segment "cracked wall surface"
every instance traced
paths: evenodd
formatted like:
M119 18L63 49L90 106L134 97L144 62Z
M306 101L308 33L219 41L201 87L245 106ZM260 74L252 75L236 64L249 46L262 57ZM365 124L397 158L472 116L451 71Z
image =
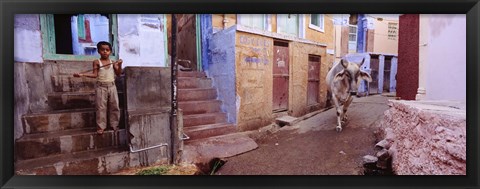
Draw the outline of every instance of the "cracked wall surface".
M391 108L386 111L382 124L384 128L386 140L391 142L391 146L389 152L392 157L392 167L396 174L401 175L466 175L466 104L452 101L390 101Z

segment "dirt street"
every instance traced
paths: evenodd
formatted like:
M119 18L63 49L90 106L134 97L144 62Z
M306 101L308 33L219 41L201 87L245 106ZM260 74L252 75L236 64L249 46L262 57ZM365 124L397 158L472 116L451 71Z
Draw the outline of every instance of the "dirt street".
M378 126L377 121L383 116L383 112L388 109L387 100L392 98L376 95L367 97L355 98L348 111L349 120L342 132L338 133L335 131L336 121L336 112L333 108L302 121L292 126L284 126L276 132L267 136L257 140L259 147L252 151L226 159L226 163L222 166L216 174L219 175L358 175L363 173L362 162L362 157L369 154L373 155L374 151L375 139L374 132Z

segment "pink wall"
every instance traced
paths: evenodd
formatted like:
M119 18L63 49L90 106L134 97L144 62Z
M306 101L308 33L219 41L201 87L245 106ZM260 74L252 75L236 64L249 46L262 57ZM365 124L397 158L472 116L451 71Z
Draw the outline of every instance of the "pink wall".
M429 19L425 21L427 23L420 23L420 27L424 24L429 24L429 29L427 30L429 38L427 44L427 49L425 52L427 57L425 70L426 88L426 100L453 100L466 101L466 15L462 14L463 15L429 15Z

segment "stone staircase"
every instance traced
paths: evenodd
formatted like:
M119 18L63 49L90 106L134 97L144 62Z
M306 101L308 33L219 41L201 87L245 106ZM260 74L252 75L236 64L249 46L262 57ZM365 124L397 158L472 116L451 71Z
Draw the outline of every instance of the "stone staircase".
M119 88L119 96L121 111L120 129L115 132L108 128L103 135L96 135L95 114L95 95L94 88L96 79L88 78L75 78L70 74L59 73L51 76L51 83L53 91L47 95L49 110L42 112L22 115L22 121L25 134L15 142L15 173L21 175L92 175L113 173L121 169L135 165L134 161L130 162L133 157L128 153L126 133L124 124L123 95Z
M185 134L191 138L185 141L187 145L192 141L217 136L224 135L236 132L235 126L227 122L227 114L221 111L222 102L217 99L217 93L216 89L212 87L212 80L206 77L205 72L187 71L178 71L178 106L183 112L183 125Z
M205 165L214 158L222 158L234 156L257 148L258 146L253 139L249 138L247 135L237 131L235 125L227 122L227 114L221 111L222 101L217 100L217 94L216 89L212 87L212 80L206 77L204 72L186 72L178 71L178 107L183 111L183 132L191 138L184 141L184 148L182 157L182 161L188 163L194 163L201 166Z

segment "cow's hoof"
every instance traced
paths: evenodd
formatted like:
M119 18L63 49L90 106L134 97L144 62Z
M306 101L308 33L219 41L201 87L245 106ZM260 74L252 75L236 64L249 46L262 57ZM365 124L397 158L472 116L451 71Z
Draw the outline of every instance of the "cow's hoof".
M341 132L342 131L342 127L341 126L337 126L336 129L337 132Z

